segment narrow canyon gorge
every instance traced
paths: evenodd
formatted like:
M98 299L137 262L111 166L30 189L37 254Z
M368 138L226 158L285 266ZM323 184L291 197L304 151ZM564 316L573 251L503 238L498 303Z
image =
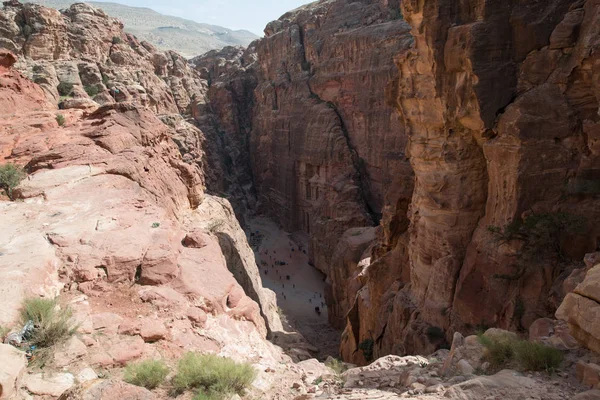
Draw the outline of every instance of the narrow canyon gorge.
M147 389L124 383L119 376L128 364L145 359L177 360L189 351L216 354L252 364L258 373L251 388L226 399L457 399L600 399L600 179L600 0L517 0L506 2L471 0L320 0L291 11L266 26L264 36L246 47L226 47L187 60L173 51L164 52L124 31L122 22L83 2L61 11L11 0L0 9L0 167L23 170L19 184L9 185L0 171L0 327L19 328L20 308L29 297L58 298L73 311L77 334L55 348L54 358L42 369L26 368L25 356L6 343L0 350L7 367L0 367L0 399L163 399L174 395L166 387ZM515 372L516 363L495 370L488 346L502 336L558 351L563 364L538 368L555 375ZM58 378L47 378L48 367Z

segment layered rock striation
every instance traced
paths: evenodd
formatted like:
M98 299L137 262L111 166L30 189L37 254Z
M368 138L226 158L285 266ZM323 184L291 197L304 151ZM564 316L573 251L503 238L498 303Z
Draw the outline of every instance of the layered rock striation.
M390 251L379 254L368 268L367 280L349 316L342 349L346 359L360 359L360 342L375 340L376 354L422 352L453 331L491 325L526 330L537 317L551 315L566 293L559 286L585 253L598 247L598 190L598 156L596 134L598 123L597 49L599 4L593 1L518 2L512 5L469 2L457 5L450 1L402 2L403 17L412 25L414 47L394 57L400 73L396 104L409 136L407 152L415 174L415 189L409 207L402 206L383 223L384 232L402 225L390 237L397 242ZM547 242L538 239L545 235L553 238Z
M339 328L344 325L345 315L355 295L345 290L357 273L356 267L342 273L334 256L339 240L348 228L376 226L385 207L394 207L400 197L409 199L412 191L412 171L404 152L407 142L402 122L393 105L398 75L392 56L409 48L412 42L408 25L399 17L397 4L380 2L324 1L305 6L286 14L266 27L265 38L255 42L246 50L227 48L219 52L211 52L192 61L210 82L209 99L232 156L232 164L247 176L250 169L258 203L255 209L270 215L288 231L302 231L310 236L310 254L315 266L327 275L331 284L330 321Z
M569 289L569 276L586 253L598 247L598 155L597 142L598 106L598 3L591 1L518 2L511 5L468 2L457 5L452 1L354 2L320 1L288 13L267 26L264 37L246 51L231 49L210 55L197 64L209 78L215 106L226 131L248 136L247 148L251 159L240 162L252 170L259 208L269 213L289 231L301 230L311 235L311 260L328 276L331 323L345 327L342 348L344 359L365 363L363 347L374 347L374 355L428 353L451 339L454 331L490 326L526 330L538 318L552 315Z

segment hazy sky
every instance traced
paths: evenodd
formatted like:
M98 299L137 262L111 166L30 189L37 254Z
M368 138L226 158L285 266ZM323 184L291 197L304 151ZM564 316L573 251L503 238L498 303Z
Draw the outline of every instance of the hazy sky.
M305 4L310 3L311 0L185 0L113 0L112 2L141 7L147 7L164 14L178 16L200 22L213 24L233 29L246 29L260 36L264 35L263 30L267 23L278 18L286 12ZM99 1L111 1L111 0L95 0Z

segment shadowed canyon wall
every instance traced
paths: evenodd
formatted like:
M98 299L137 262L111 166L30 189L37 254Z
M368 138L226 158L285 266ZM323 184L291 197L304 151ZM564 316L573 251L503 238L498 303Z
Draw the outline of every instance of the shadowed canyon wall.
M566 293L561 285L585 255L598 247L598 188L599 171L598 148L599 60L598 1L521 1L493 4L480 1L347 1L321 1L293 11L266 26L266 36L237 57L214 54L205 69L226 93L239 93L239 79L251 80L255 92L245 91L243 104L253 104L241 123L249 133L247 145L259 209L268 212L289 231L302 230L311 236L311 259L328 276L331 323L345 327L341 349L344 359L364 364L366 347L373 346L373 355L427 353L444 344L455 330L474 330L485 325L524 330L536 319L553 313ZM557 257L526 258L525 222L519 236L507 237L507 227L526 220L564 227L555 233ZM576 232L566 228L571 219L583 222ZM216 110L227 109L221 100ZM239 110L239 94L234 108Z
M527 329L535 319L552 314L565 294L559 285L576 265L552 260L524 260L523 240L497 241L497 228L533 216L582 216L585 222L576 235L561 234L559 246L572 260L581 260L586 251L596 250L598 230L592 222L599 219L598 191L583 189L591 182L599 182L598 139L598 15L600 4L596 1L568 1L496 3L439 1L405 1L402 5L404 18L411 24L415 45L410 51L394 56L400 73L397 104L410 140L407 150L415 175L415 191L406 215L403 207L395 217L405 230L396 230L393 250L382 253L377 247L366 280L350 313L342 347L345 358L360 360L358 349L364 340L374 340L375 354L425 352L457 330L474 330L476 326L498 326L515 329Z
M399 74L392 56L408 49L413 41L408 26L399 16L398 3L373 1L361 2L329 1L309 5L293 11L267 26L265 38L253 43L246 52L230 48L192 60L211 82L210 102L234 154L249 154L250 158L241 164L239 158L233 161L244 168L244 175L251 167L258 201L258 209L271 215L289 231L302 231L310 235L310 255L316 267L335 279L330 279L330 320L341 328L355 293L346 294L347 280L353 277L355 271L333 271L333 257L340 238L348 228L376 226L381 218L384 208L397 202L399 196L409 200L412 190L412 170L405 155L407 140L400 116L393 107ZM360 252L374 239L372 232L367 241ZM235 139L245 136L249 139L247 143ZM253 105L250 115L245 107L249 104Z

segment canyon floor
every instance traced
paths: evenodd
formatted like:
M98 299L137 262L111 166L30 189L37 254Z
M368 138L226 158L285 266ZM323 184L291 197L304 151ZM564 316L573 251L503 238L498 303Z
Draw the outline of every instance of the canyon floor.
M325 302L325 276L310 264L308 254L308 238L302 233L289 233L284 231L272 220L262 216L250 218L248 226L248 236L253 248L264 286L272 290L276 293L281 316L286 330L300 332L311 345L318 349L318 357L323 359L328 356L339 357L339 340L341 333L329 325L328 320L327 306ZM319 313L315 310L319 306Z

